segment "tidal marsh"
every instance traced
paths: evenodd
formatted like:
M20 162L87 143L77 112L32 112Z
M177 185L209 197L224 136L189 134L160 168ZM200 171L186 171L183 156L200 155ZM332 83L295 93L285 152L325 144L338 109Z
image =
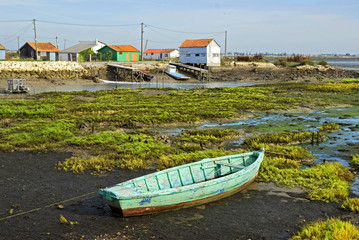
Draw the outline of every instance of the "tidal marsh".
M74 151L73 157L57 164L58 169L76 172L90 172L98 174L118 168L124 168L132 170L149 169L161 169L206 158L258 149L263 146L267 149L268 155L258 178L263 181L274 181L290 186L301 186L308 189L308 198L326 201L337 201L346 197L352 176L337 164L331 164L310 168L314 170L301 170L301 163L313 160L309 151L297 144L313 141L314 133L316 140L326 141L324 129L315 133L302 131L260 134L246 139L243 146L239 149L229 150L222 148L222 144L230 139L241 138L243 133L227 129L194 130L186 131L177 136L170 136L155 132L147 131L144 127L184 124L191 125L199 122L212 121L228 121L245 118L256 112L297 112L344 105L350 102L356 107L359 103L354 101L359 95L359 88L357 84L330 83L324 84L283 83L262 86L185 90L163 89L142 89L138 90L118 89L93 92L79 92L45 93L36 95L0 100L0 150L5 151L25 150L40 151ZM336 177L337 185L329 184L334 180L325 173L331 172ZM313 186L313 179L321 179L319 184ZM338 127L334 124L325 127L334 130ZM326 189L338 188L332 195ZM281 178L282 174L291 176L290 180Z

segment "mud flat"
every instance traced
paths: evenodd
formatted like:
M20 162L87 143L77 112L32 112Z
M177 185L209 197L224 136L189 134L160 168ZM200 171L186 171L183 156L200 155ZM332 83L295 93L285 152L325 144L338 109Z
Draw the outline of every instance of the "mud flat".
M0 192L2 196L0 203L1 207L0 212L0 239L158 239L271 239L276 240L287 239L309 222L334 216L339 217L343 220L359 221L357 214L346 212L339 208L340 204L317 202L310 202L304 198L305 194L298 189L290 189L277 187L270 183L253 183L247 190L213 203L185 209L153 215L125 218L114 215L101 197L96 193L99 188L110 185L148 173L148 171L136 172L118 170L101 175L81 174L66 173L55 169L55 164L69 157L71 153L48 153L15 152L11 153L0 153ZM75 224L64 224L59 221L61 215ZM38 210L22 215L16 215L33 209ZM83 197L76 197L91 193ZM10 218L2 219L9 216L14 216Z
M354 71L350 71L334 68L330 66L310 66L286 67L278 67L271 63L254 63L232 62L230 66L226 67L214 68L211 71L211 81L241 81L248 82L252 81L273 82L288 82L292 81L301 82L322 82L331 80L338 81L348 78L359 78L359 73Z

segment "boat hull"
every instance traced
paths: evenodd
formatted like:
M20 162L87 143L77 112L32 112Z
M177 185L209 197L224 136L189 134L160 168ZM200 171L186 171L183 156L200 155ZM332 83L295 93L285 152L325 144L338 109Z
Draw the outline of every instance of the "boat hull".
M178 198L181 199L184 197L188 199L187 194L181 193L172 195L171 199L177 198L177 201L168 201L164 202L163 199L157 202L162 202L162 204L157 204L150 206L141 206L137 204L139 199L133 200L127 200L107 201L110 208L115 212L125 217L132 216L150 214L179 209L191 207L219 200L227 197L239 192L244 189L252 183L255 179L258 173L258 170L255 175L250 179L243 184L237 186L232 189L225 191L218 190L214 191L211 195L203 194L202 198L198 198L193 196L188 200L180 202L178 202ZM149 198L140 200L140 204L144 204L145 202L149 202ZM135 205L135 207L129 207L127 208L125 207Z
M191 78L189 77L188 77L176 72L166 72L166 74L173 78L177 80L187 80Z

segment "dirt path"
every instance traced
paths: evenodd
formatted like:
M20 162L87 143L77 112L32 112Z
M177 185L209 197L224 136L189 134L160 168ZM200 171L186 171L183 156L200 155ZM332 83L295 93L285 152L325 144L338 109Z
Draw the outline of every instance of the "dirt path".
M77 199L62 203L63 209L57 208L58 204L26 214L0 221L0 239L152 239L288 239L294 232L298 231L303 224L321 218L325 219L329 216L339 216L343 219L359 219L356 215L344 211L339 208L340 204L328 204L320 202L310 202L304 199L304 194L296 189L277 188L274 184L262 183L254 183L245 191L219 201L196 207L158 214L138 217L124 218L113 215L103 199L96 193ZM98 176L89 174L77 174L61 172L55 169L55 163L69 157L70 153L45 153L15 152L13 153L0 153L0 192L2 196L0 200L0 219L9 216L10 209L14 209L13 215L92 192L97 192L99 188L110 185L148 173L119 170ZM61 214L69 221L75 221L79 224L69 225L60 223Z

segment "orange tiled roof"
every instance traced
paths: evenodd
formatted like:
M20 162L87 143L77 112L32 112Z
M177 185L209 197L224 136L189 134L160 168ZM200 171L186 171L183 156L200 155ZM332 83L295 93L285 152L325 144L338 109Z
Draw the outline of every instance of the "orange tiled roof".
M106 45L116 51L123 52L139 52L139 50L138 50L132 46L130 45Z
M37 44L37 48L39 52L59 52L59 51L52 43L48 42L46 43L38 42ZM37 49L36 48L35 42L27 42L33 49Z
M209 45L214 39L200 39L196 40L186 40L181 44L180 48L193 47L205 47Z
M147 49L147 50L143 52L145 53L170 53L176 50L177 49Z
M1 43L0 46L0 50L6 50L6 49Z

